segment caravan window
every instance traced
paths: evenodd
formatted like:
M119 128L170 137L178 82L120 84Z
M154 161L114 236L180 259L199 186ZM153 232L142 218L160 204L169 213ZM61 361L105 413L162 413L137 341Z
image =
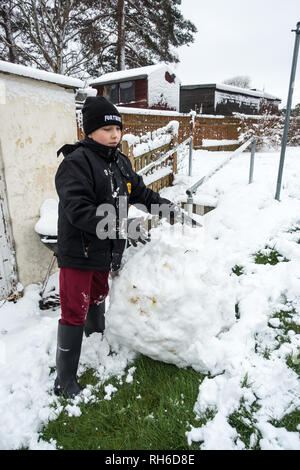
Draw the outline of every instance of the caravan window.
M118 84L112 84L108 85L105 85L104 90L104 96L111 102L115 104L116 104L119 102L118 89Z
M120 103L129 103L135 101L135 85L134 81L128 81L124 82L121 82L120 85Z

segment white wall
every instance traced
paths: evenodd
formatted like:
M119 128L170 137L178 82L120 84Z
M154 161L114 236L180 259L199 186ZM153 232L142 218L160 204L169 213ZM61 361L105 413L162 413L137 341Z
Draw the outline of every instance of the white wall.
M54 84L14 75L0 73L0 87L1 91L0 110L0 139L4 171L7 189L8 205L15 248L19 281L25 286L31 283L43 280L52 254L48 249L43 246L34 230L35 223L39 220L39 209L45 199L50 198L58 199L55 188L54 177L59 163L56 154L57 149L65 143L74 143L77 139L75 111L75 96L73 90L68 90Z

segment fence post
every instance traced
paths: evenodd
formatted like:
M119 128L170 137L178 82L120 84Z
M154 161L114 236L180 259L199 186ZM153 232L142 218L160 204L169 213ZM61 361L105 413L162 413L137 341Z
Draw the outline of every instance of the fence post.
M124 153L129 159L132 165L133 169L135 169L134 163L133 152L133 146L129 146L128 142L125 140L121 142L121 149L122 153Z
M251 147L251 152L250 167L249 180L249 184L253 182L253 177L254 165L254 161L256 145L256 141L253 137L253 139Z
M177 150L173 155L173 174L176 174L177 172ZM173 142L173 147L175 147L176 148L178 144L178 136L176 135L174 135Z
M192 217L193 213L193 196L191 192L190 191L187 198L188 212L189 217Z
M192 176L192 164L193 148L193 136L191 136L189 146L189 176Z

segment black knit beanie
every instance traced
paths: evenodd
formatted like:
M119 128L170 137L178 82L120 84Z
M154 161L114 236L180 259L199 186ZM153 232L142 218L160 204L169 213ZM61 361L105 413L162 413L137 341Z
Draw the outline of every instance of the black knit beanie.
M114 125L118 125L122 130L122 118L116 107L111 103L104 97L95 96L97 97L87 97L85 101L82 109L83 123L83 128L86 135L90 134L97 129L105 126Z

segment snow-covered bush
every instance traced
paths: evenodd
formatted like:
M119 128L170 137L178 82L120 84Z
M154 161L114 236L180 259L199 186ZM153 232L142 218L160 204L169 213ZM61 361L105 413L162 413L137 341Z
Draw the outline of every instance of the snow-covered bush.
M235 115L240 118L241 122L240 130L240 140L245 141L249 139L250 137L255 136L257 140L257 149L260 150L272 149L276 150L280 147L282 139L285 121L285 114L276 115L266 112L259 116L249 116L238 114ZM290 119L288 138L288 145L295 146L300 144L300 118L296 116Z

